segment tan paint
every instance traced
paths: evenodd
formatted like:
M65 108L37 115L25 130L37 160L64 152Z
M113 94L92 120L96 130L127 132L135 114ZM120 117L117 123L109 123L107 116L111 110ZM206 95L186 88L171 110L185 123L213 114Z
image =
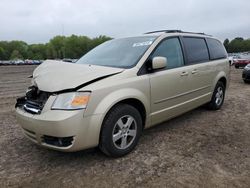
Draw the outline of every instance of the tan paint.
M228 60L226 59L199 64L181 67L173 69L156 72L139 76L137 74L142 65L159 42L166 37L179 35L192 36L205 36L194 34L182 34L170 33L172 34L161 33L139 61L137 65L130 69L123 69L97 66L91 66L58 62L49 62L41 64L34 72L34 80L40 90L52 92L76 87L91 80L104 76L114 74L114 75L103 79L88 85L77 91L91 91L90 99L86 109L73 111L51 110L51 105L57 96L51 96L45 105L44 109L40 115L32 115L17 108L16 111L18 120L28 138L43 146L62 151L75 151L92 147L97 146L99 142L99 137L102 123L105 116L110 109L117 103L125 99L133 98L141 101L146 110L146 128L167 120L199 106L210 101L215 85L220 78L224 77L228 80L229 71ZM60 148L43 144L41 141L41 135L48 135L61 137L74 136L75 139L73 145L67 148ZM35 132L35 140L30 134L27 130Z

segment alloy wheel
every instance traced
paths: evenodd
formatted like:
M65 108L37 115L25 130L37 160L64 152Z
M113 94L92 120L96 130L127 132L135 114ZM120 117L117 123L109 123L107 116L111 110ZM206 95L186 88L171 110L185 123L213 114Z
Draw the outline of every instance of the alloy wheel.
M123 150L129 147L133 142L136 137L137 131L137 125L135 120L132 116L128 115L124 115L126 116L121 117L116 123L114 127L112 137L113 135L112 141L113 139L113 144L114 144L116 148L120 149L124 149Z

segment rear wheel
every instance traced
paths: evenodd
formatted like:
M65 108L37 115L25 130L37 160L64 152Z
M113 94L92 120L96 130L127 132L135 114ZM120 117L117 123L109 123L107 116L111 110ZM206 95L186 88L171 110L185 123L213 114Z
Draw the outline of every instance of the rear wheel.
M119 157L127 154L133 150L137 144L139 140L142 130L142 119L137 109L130 105L126 104L119 104L111 109L111 110L107 115L104 120L101 131L99 148L107 155L114 157Z
M213 93L211 101L208 104L208 109L212 110L216 110L220 109L223 104L225 95L225 87L223 83L224 82L219 81L216 85L216 86Z
M235 65L235 68L238 69L239 67L239 65Z

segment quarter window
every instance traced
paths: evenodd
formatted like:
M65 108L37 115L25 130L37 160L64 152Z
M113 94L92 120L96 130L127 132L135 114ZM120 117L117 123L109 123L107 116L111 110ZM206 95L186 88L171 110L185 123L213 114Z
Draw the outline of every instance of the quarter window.
M227 57L227 53L223 45L222 44L222 43L215 39L207 38L207 42L210 54L210 58L213 60L215 59L219 59Z
M193 64L208 61L209 59L209 55L205 40L206 39L200 38L188 37L184 37L183 40L184 44L187 54L187 58L188 64Z
M166 57L167 59L167 69L169 69L179 67L184 65L184 63L182 51L180 43L178 38L169 38L171 39L167 39L160 43L160 44L157 48L153 53L151 57L153 58L159 56Z

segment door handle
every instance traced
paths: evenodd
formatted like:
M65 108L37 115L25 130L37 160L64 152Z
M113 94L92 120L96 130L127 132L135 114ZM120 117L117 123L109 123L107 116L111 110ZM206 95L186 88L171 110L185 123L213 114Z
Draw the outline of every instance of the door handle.
M182 76L188 76L188 72L184 71L186 72L183 72L179 75Z
M195 69L190 73L195 74L199 71L196 69Z

